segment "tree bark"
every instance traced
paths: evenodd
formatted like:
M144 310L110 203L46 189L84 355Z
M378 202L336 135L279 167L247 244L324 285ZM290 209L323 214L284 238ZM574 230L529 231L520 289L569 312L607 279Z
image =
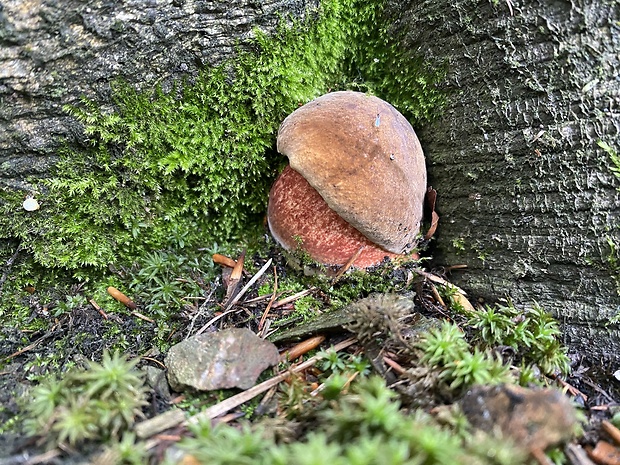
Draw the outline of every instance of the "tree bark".
M390 3L389 13L397 17L394 28L405 35L403 43L434 63L447 66L446 90L450 98L442 117L418 130L427 158L430 182L438 191L438 208L441 219L434 255L436 265L466 264L468 269L451 274L453 280L473 297L491 301L503 296L525 305L535 301L556 315L564 326L565 342L575 348L617 363L620 355L620 331L609 320L620 311L617 270L611 269L608 259L613 253L607 239L620 243L620 183L611 170L610 156L598 146L599 140L620 151L620 3L616 0L498 0L431 0Z
M228 1L152 0L101 1L55 0L4 0L0 6L0 186L22 189L28 189L28 177L44 177L56 159L55 153L61 140L79 139L81 126L62 110L63 105L76 103L80 97L87 96L102 105L110 105L110 80L121 78L138 88L161 84L166 91L174 81L193 77L199 68L218 63L247 41L255 26L267 32L274 29L281 17L289 15L299 18L317 4L317 0L232 0Z

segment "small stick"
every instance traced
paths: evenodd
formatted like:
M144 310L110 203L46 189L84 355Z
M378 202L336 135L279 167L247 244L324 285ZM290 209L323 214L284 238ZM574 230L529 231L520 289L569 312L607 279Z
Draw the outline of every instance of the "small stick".
M360 372L356 371L351 375L349 377L345 383L343 385L341 389L341 392L345 392L345 390L349 387L351 382L358 376ZM309 394L312 396L316 396L322 391L325 389L325 383L323 383L315 389Z
M590 410L601 411L605 411L609 410L613 407L617 407L616 406L615 404L607 404L605 405L601 405L589 407Z
M453 270L465 269L468 268L468 265L464 264L459 264L455 265L447 266L444 268L446 272L449 272Z
M144 439L176 426L183 422L186 417L186 413L180 409L171 409L154 417L136 424L134 427L134 432L139 438Z
M217 418L216 424L221 424L228 423L244 416L246 415L242 412L238 412L234 413L229 413L220 417Z
M309 294L315 290L314 286L312 288L302 291L299 292L286 298L282 299L278 301L272 305L272 308L277 308L286 304L294 301Z
M40 344L41 342L49 337L53 334L53 331L49 331L34 342L23 348L11 354L3 360L7 361L28 351L34 348Z
M361 254L365 248L363 244L340 269L333 278L332 283L336 283L353 264Z
M89 302L101 315L105 320L108 320L108 316L96 302L94 299L90 299Z
M289 350L284 353L281 358L285 360L291 361L296 359L319 346L325 339L326 336L320 335L309 338L294 346Z
M424 277L436 283L442 284L442 285L456 289L457 291L466 296L467 294L466 292L457 286L440 277L420 269L412 270L419 275Z
M56 448L46 452L33 457L25 462L22 462L26 465L36 465L42 463L47 463L57 457L62 453L60 449Z
M272 295L269 302L266 307L263 313L260 321L258 327L259 334L262 332L263 326L277 295L278 281L277 270L276 266L273 267L274 275L274 287Z
M581 396L585 402L589 401L588 400L588 396L570 384L559 377L555 375L551 375L549 376L563 386L562 387L568 391L574 397L576 397Z
M250 299L244 301L244 304L248 304L257 303L271 298L271 295L267 294L265 295L257 296L257 297Z
M254 276L235 297L226 307L225 311L213 318L199 329L196 333L196 335L202 334L206 329L224 317L231 313L238 311L238 309L231 309L232 306L238 302L238 301L247 291L265 272L270 265L271 265L272 259L269 259L267 262Z
M217 286L218 285L214 284L210 291L209 295L205 299L204 297L204 301L195 313L188 328L187 333L187 339L191 336L196 320L199 316L203 314L203 310L206 309L207 305L211 300ZM216 283L219 282L219 278L217 278Z
M404 373L406 370L399 364L393 360L385 356L383 356L383 361L389 366L396 371L399 375Z
M132 314L130 315L136 316L136 317L148 322L152 323L156 322L154 320L138 312L134 311L130 313Z
M163 363L156 359L151 357L145 356L140 357L144 360L147 360L157 364L163 369L166 369L166 367Z
M271 257L267 262L252 278L231 301L226 307L225 310L228 310L240 300L240 299L249 289L266 271L272 263Z
M436 300L442 307L447 308L446 304L445 303L437 290L436 286L432 283L430 284L433 295Z
M157 439L160 441L166 441L177 442L181 440L183 438L179 435L157 435L156 438Z
M288 378L292 374L305 370L314 364L323 357L317 355L300 364L293 366L288 370L249 389L224 400L220 403L216 404L186 420L184 411L177 409L168 411L137 424L134 428L137 436L143 439L153 436L167 429L180 425L186 426L190 424L194 424L220 416L226 413L230 410L252 399L258 395L272 388ZM336 352L343 350L357 342L357 338L351 338L337 344L333 347ZM145 447L148 449L155 447L159 442L153 439L145 443Z
M576 465L595 465L594 462L589 459L587 454L585 450L579 445L570 443L565 448L565 452L571 464Z
M195 424L201 421L215 418L244 403L288 378L293 373L297 373L306 369L313 365L323 357L317 355L300 364L293 367L286 372L276 376L245 391L229 398L199 413L185 421L186 425L191 424ZM357 338L350 338L334 346L334 350L337 352L344 349L357 342Z
M610 422L606 420L603 420L602 425L603 430L618 444L620 445L620 430L617 428Z

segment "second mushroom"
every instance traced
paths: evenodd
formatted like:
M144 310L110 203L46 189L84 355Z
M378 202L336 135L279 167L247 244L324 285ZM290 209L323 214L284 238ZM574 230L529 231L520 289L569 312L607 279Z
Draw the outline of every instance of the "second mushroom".
M410 253L416 244L423 213L423 204L426 188L426 169L422 148L410 123L392 105L376 97L357 92L343 91L326 94L297 109L283 121L278 132L277 150L289 158L289 164L274 183L269 194L268 221L272 235L287 250L302 249L318 262L328 265L343 265L356 255L354 266L364 269L379 263L386 257L393 258Z

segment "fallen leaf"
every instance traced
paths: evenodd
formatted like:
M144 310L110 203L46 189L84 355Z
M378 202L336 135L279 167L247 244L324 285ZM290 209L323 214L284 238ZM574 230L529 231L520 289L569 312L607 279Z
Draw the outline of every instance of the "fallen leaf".
M458 291L455 291L455 292L451 297L454 302L462 307L466 312L471 313L475 312L475 308L473 306L465 296Z

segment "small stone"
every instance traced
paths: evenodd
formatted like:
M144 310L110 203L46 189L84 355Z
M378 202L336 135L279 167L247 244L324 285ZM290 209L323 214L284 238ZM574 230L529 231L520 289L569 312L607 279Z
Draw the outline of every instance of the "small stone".
M170 392L168 384L166 381L166 374L162 369L151 366L145 366L142 370L145 374L145 384L155 391L161 397L166 400L170 400Z
M279 363L279 354L275 345L258 337L250 330L238 328L233 328L213 333L197 335L189 338L171 348L165 360L165 364L168 369L168 382L175 391L181 391L190 388L207 391L211 390L235 388L248 389L254 385L259 375L267 368Z
M461 401L461 406L470 423L476 428L484 431L491 432L499 430L503 435L512 438L516 444L528 450L544 450L549 447L569 441L573 436L577 423L575 410L569 399L558 390L550 389L529 389L514 385L500 385L498 386L476 386L469 390Z

